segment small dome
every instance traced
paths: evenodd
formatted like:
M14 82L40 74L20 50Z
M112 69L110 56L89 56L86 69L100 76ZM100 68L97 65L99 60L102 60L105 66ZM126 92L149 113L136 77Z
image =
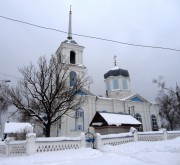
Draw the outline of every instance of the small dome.
M121 69L116 66L110 70L106 73L105 72L104 77L105 79L111 76L117 76L121 75L125 77L129 77L129 72L127 70Z
M68 43L73 44L77 44L77 42L73 40L66 40L62 43Z

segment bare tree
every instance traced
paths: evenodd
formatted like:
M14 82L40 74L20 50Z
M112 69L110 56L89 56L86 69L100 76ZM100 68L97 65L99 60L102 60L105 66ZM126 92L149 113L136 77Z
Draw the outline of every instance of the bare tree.
M157 83L160 90L158 95L156 99L158 103L160 108L159 114L161 117L163 121L164 119L163 125L168 129L173 130L180 127L180 89L177 83L175 87L176 88L169 88L167 87L165 82L162 77L158 79L160 80L154 80L154 83Z
M1 113L1 112L5 112L7 109L9 105L7 101L6 100L5 98L4 100L3 93L5 85L4 81L3 80L1 84L0 82L0 115Z
M21 111L25 112L26 116L28 115L29 117L37 122L42 126L45 131L46 137L50 137L50 133L52 125L57 123L57 121L61 119L62 116L67 115L71 112L76 110L80 108L84 102L86 97L78 94L84 88L89 85L90 81L89 77L84 73L78 76L74 81L73 85L70 85L70 79L69 75L71 70L71 65L67 63L64 63L62 59L57 57L56 55L52 55L49 61L45 56L39 58L37 67L31 63L29 66L23 67L19 70L23 77L23 79L19 80L17 87L6 88L5 97L8 101L14 105Z

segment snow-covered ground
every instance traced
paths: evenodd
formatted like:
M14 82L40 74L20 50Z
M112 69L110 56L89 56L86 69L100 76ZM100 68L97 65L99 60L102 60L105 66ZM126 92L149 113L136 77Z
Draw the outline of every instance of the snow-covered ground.
M116 146L103 146L100 151L88 148L84 148L76 150L69 150L53 152L45 153L40 153L30 156L6 157L0 156L0 165L122 165L120 164L127 165L180 165L180 137L175 139L157 142L133 142Z

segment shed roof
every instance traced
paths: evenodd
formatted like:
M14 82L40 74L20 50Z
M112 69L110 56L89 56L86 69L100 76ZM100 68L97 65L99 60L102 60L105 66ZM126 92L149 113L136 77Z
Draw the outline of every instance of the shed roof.
M100 125L99 123L101 123L103 125L114 125L118 126L125 125L141 125L142 123L140 122L132 116L131 115L116 113L100 112L96 112L96 113L90 125L90 126L97 125L94 123L98 123L98 125Z

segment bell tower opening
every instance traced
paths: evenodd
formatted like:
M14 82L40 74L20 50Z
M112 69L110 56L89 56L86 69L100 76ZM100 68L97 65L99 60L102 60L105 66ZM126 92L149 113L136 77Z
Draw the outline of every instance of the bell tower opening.
M75 64L75 56L76 56L74 51L70 51L70 62L71 64Z

